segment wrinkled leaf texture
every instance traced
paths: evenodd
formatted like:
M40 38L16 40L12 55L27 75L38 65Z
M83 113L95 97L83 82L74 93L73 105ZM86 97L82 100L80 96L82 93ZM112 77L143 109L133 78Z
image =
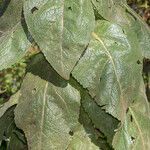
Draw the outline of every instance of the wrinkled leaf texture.
M105 19L113 23L119 24L124 30L124 28L127 29L132 28L133 31L137 34L138 40L142 49L143 57L150 58L150 49L149 51L150 43L150 30L147 24L143 21L141 17L136 14L124 1L118 0L105 0L105 2L102 0L91 0L94 7L99 15L101 16Z
M121 150L119 149L126 150L126 149L145 150L150 149L150 127L150 111L149 104L148 102L145 94L143 81L142 79L140 83L141 83L138 97L134 102L129 108L126 116L124 124L121 127L116 133L113 140L113 147L117 150Z
M17 102L18 104L15 110L15 121L18 127L23 130L26 136L29 150L69 149L82 150L111 149L111 145L116 150L128 150L132 149L139 150L146 150L150 149L150 113L149 104L146 97L142 77L142 65L143 57L150 58L150 30L141 19L126 4L125 0L108 0L104 1L100 0L79 0L72 2L68 0L58 0L54 1L50 0L26 0L23 5L24 13L27 25L31 34L39 46L44 55L38 54L31 62L27 69L28 73L25 78L18 98L13 101L8 101L2 108L0 112L4 123L0 125L1 130L0 141L2 140L3 132L8 128L3 125L7 123L4 112ZM22 8L22 1L12 0L7 10L1 18L0 26L2 33L0 36L0 56L2 56L0 69L6 68L15 63L24 55L29 44L26 37L20 22ZM72 82L63 80L70 78L70 72L75 79L76 84L72 84ZM16 136L12 135L15 139L11 141L12 145L16 146L17 142ZM94 10L96 16L97 14L102 17L94 17ZM78 82L81 85L80 90L77 86ZM15 11L11 12L15 5ZM10 12L15 18L10 16ZM17 100L19 97L19 104Z
M66 149L70 142L71 138L69 132L71 131L73 132L78 123L79 114L80 100L80 96L77 90L76 90L68 84L67 86L63 88L54 86L54 85L42 79L31 74L28 74L25 79L21 89L22 96L20 97L20 101L16 108L15 113L15 120L18 127L24 130L25 134L27 138L29 149L36 150L42 150L57 149L61 150Z
M78 0L74 1L66 0L42 0L44 1L38 0L26 0L24 3L24 13L29 30L37 43L44 54L46 58L55 70L65 79L69 79L70 73L73 69L87 45L90 39L90 35L94 28L95 21L94 14L91 2L86 0Z
M77 65L74 69L72 73L75 78L79 81L79 83L83 85L83 87L88 89L91 96L95 98L96 102L101 106L109 113L120 120L124 120L129 103L136 99L136 95L138 91L139 82L137 82L140 78L141 80L142 65L137 63L137 61L142 62L141 52L138 46L138 43L133 32L129 30L126 34L124 34L121 27L115 24L113 24L107 21L97 21L97 24L95 30L92 35L93 36L85 53ZM135 76L136 73L136 78Z
M93 134L94 131L91 131L89 135L86 130L86 129L83 128L82 122L78 122L79 116L80 102L80 98L79 93L75 89L71 92L71 85L68 87L69 84L65 81L55 72L44 58L45 57L41 54L36 55L32 60L27 68L27 70L33 74L34 74L34 76L30 74L28 76L26 80L24 81L22 89L23 89L21 93L28 92L28 97L26 97L23 93L16 111L16 122L18 126L19 127L25 131L25 134L28 135L28 133L26 132L26 128L24 128L24 125L18 116L22 116L21 113L25 113L25 111L21 108L27 108L24 106L29 105L31 105L31 101L30 103L26 102L25 98L31 100L32 96L30 96L32 90L33 89L37 91L37 96L38 95L40 95L37 89L42 87L39 85L39 83L44 82L46 83L45 79L46 80L53 83L49 83L52 87L57 89L59 94L57 98L57 96L55 96L56 92L52 93L52 89L50 88L46 94L51 93L53 96L54 93L55 99L52 101L58 106L60 110L59 112L63 111L62 114L57 113L60 115L63 115L59 117L65 116L63 117L66 121L66 125L70 126L71 121L67 120L70 119L68 118L73 119L72 122L74 122L76 127L74 128L75 129L71 128L66 133L63 132L67 130L65 124L61 123L62 134L59 138L61 138L63 142L57 141L56 143L52 142L54 147L55 145L56 149L64 149L65 146L68 149L74 148L75 149L99 149L99 147L97 147L97 141L96 143L96 144L91 142L91 137L88 136ZM44 122L48 126L49 124L52 131L54 127L59 127L55 129L56 133L56 137L54 133L53 132L53 136L45 128L45 126L43 126L42 132L47 131L47 134L50 134L49 137L49 141L51 144L51 135L53 139L57 139L61 130L59 130L60 120L62 119L58 119L58 123L57 120L57 115L54 114L54 119L53 121L49 122L49 121L45 119ZM71 112L66 112L69 115L64 116L65 114L65 108L69 106L69 104L67 100L68 99L69 101L69 97L67 98L67 92L72 98L72 103L70 103L70 109L74 115L75 116L71 116ZM59 110L52 109L52 103L50 106L50 103L46 109L46 110L51 112L52 110L56 112ZM34 139L30 140L31 139L27 136L27 140L29 139L28 145L32 150L32 142L34 142ZM73 102L73 95L77 94L78 98L77 102ZM66 135L70 139L66 139L68 142L64 143L66 138L62 138L65 133ZM25 90L32 81L32 89L31 88L27 90ZM49 144L44 144L44 145L43 149L47 149L49 148ZM64 98L64 102L62 102L62 105L65 101L66 102L66 106L61 105L62 98ZM51 122L56 122L56 126L51 126ZM37 116L41 117L36 113L34 118L39 120ZM32 127L27 129L29 131L28 132L32 132ZM30 113L26 112L27 116L30 117ZM38 123L33 124L38 128ZM66 97L63 96L63 91L65 90L64 95L65 93ZM51 115L44 114L49 117L51 117ZM17 121L19 121L21 125L18 125ZM27 122L29 126L33 126L28 122ZM35 128L35 131L38 132L39 130ZM39 145L35 148L40 149ZM35 87L35 81L37 82L36 84L36 89ZM36 107L36 111L40 110ZM43 139L43 143L45 139L45 137L44 136ZM96 140L94 135L93 140ZM41 78L37 77L37 75L41 77ZM51 99L47 99L48 102ZM34 96L36 100L37 97ZM30 145L30 141L31 143L31 148ZM31 80L30 76L32 76ZM86 125L87 127L87 124L83 124ZM25 121L27 121L26 118ZM44 68L42 67L45 66ZM59 143L60 145L57 144Z
M148 58L150 52L149 47L150 34L149 30L145 24L141 21L139 17L134 14L127 6L128 11L133 15L126 14L126 17L123 17L124 13L121 13L122 17L119 18L117 13L113 13L114 9L110 13L103 13L107 16L101 16L111 22L103 21L98 21L96 28L93 34L93 37L85 53L77 65L74 69L72 73L73 75L83 87L88 89L92 97L95 98L97 103L104 109L115 117L122 121L122 123L118 130L117 129L113 141L113 147L118 150L123 149L143 149L145 150L150 148L149 140L150 142L149 129L150 124L149 115L149 105L146 96L141 96L144 92L144 86L140 87L140 84L144 82L141 80L142 64L142 56ZM100 9L101 12L105 7L104 6L105 4L101 2L103 9ZM113 19L113 15L117 16L117 18ZM108 108L110 103L112 107ZM120 71L122 67L124 71ZM127 19L124 24L124 19ZM116 74L115 78L112 76ZM118 7L114 8L118 10ZM119 103L119 106L115 105ZM133 16L135 15L135 19ZM117 98L119 95L119 99Z

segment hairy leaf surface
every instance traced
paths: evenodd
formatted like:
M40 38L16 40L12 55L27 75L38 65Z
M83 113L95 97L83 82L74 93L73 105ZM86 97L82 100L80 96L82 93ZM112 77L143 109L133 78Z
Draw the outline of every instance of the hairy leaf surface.
M28 0L24 2L24 12L28 27L33 37L39 46L49 62L52 66L60 75L66 79L69 79L70 73L86 47L89 41L91 32L93 31L95 20L91 2L86 0L78 0L74 1L66 0L43 0L45 1L37 0Z
M31 74L28 74L25 79L23 84L21 90L22 95L18 104L15 111L15 119L16 123L19 128L23 129L27 138L29 149L36 150L43 150L56 149L63 150L67 148L71 139L69 132L74 130L74 129L78 123L79 112L80 102L80 96L77 90L76 90L68 84L65 88L55 86L51 83Z
M21 23L21 19L22 5L23 5L22 0L12 0L9 5L6 11L2 17L0 19L0 58L1 56L0 63L0 70L7 68L16 63L24 56L30 44L29 43L22 27Z
M74 69L72 73L75 78L83 85L83 87L88 89L91 96L95 98L97 103L105 109L109 113L116 117L120 120L123 120L125 116L126 110L128 108L128 104L133 101L136 97L138 90L139 83L139 79L141 79L142 65L141 66L142 58L141 53L137 42L135 33L129 30L124 34L121 27L115 24L110 23L106 21L98 21L95 30L96 31L92 33L93 37L85 53L77 65Z

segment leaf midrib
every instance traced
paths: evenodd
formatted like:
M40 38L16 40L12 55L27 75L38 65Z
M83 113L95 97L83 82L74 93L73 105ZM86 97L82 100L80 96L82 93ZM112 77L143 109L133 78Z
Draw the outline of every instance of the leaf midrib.
M120 97L121 101L120 100L121 104L122 108L123 108L123 112L126 112L126 107L124 106L123 99L124 101L123 97L122 88L121 84L117 75L117 73L114 61L110 53L107 49L107 48L104 43L98 35L94 32L93 31L92 35L95 39L99 41L102 45L104 47L105 53L108 57L110 60L112 64L113 68L116 78L117 81L119 86L120 93ZM125 117L120 117L120 119L123 118ZM124 116L124 114L121 115Z
M43 142L42 137L43 133L42 135L43 129L42 131L44 124L44 120L45 116L44 118L45 112L46 99L46 95L48 87L48 82L46 82L43 95L43 101L42 108L41 119L41 123L40 128L41 126L40 131L40 135L39 148L42 150L42 140Z
M140 135L143 147L143 150L146 150L144 142L144 138L142 134L142 131L138 122L134 114L134 110L133 112L131 107L130 106L129 111L130 111L132 115L136 125L139 132L139 136Z

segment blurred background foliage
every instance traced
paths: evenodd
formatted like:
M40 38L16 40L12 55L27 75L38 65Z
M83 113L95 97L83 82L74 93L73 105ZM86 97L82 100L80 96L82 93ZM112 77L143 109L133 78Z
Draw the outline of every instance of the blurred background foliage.
M13 66L12 67L2 71L0 71L0 104L1 104L7 101L12 94L17 93L15 92L19 89L22 82L22 80L25 74L26 62L24 58L20 63Z
M131 8L133 8L141 17L142 15L142 19L143 18L146 23L147 21L147 23L150 27L150 0L127 0L127 1Z
M1 105L9 99L12 94L16 93L19 88L20 88L23 78L24 77L27 64L28 61L30 57L28 56L27 56L18 64L13 65L12 68L10 68L0 71L0 105ZM145 22L150 26L150 0L127 0L127 1L131 8L132 8L140 15L141 15ZM149 101L150 99L150 86L149 82L150 78L150 60L145 59L144 62L143 75L145 83L146 90ZM6 1L8 2L11 0L0 0L0 7L2 3L2 2Z

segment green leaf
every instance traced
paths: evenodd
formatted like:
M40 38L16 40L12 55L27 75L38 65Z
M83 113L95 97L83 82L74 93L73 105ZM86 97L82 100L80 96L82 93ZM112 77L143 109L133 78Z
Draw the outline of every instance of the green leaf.
M16 124L15 126L14 115L14 110L16 106L11 106L13 107L9 107L2 117L0 119L0 149L9 150L27 150L27 146L25 137L23 133L22 134L21 130L17 129ZM9 99L12 100L12 99L13 98Z
M113 137L115 133L116 132L114 132L118 125L119 121L108 114L103 110L101 109L103 108L99 107L89 95L85 93L82 97L82 104L85 111L89 116L91 120L95 127L96 128L100 130L107 138L107 142L111 145L112 143Z
M77 0L73 2L69 0L58 1L58 0L52 1L54 0L43 0L45 1L37 0L26 0L24 3L24 13L29 30L44 54L46 58L55 70L65 79L69 79L70 73L79 59L82 53L88 44L90 37L91 33L94 28L95 20L91 2L86 0Z
M20 100L15 110L15 121L18 127L24 131L27 138L29 148L34 150L43 150L56 149L63 150L67 148L70 142L71 138L70 131L74 131L75 128L78 124L79 113L80 101L80 96L78 91L73 88L69 83L64 88L64 82L61 87L55 86L51 83L31 74L27 74L22 86L21 91L22 97L21 95Z
M144 57L150 59L150 30L148 26L143 24L140 22L135 21L134 24L135 26L134 27L135 31L137 34L140 45L142 50L143 56Z
M150 58L150 48L149 50L150 44L150 30L148 26L137 13L128 6L124 1L116 0L104 0L106 1L100 0L91 0L95 9L96 9L97 13L103 17L105 19L113 23L119 24L124 29L125 27L125 30L131 28L134 30L137 35L139 43L140 43L141 49L143 53L143 57Z
M142 82L141 92L140 90L139 98L130 106L125 120L124 123L117 131L113 141L113 146L115 149L116 150L131 150L129 149L136 150L146 150L150 149L150 113L149 104L146 98L144 91L143 92L144 86Z
M40 54L35 55L31 60L27 66L27 72L30 72L35 75L40 77L41 78L50 82L57 86L62 86L62 84L64 88L67 84L67 83L62 77L57 74L57 73L51 66L45 58L43 54L39 53Z
M79 120L82 125L83 125L84 129L89 137L90 137L91 141L101 149L107 150L111 150L111 146L107 143L107 139L103 133L101 132L99 128L96 128L95 123L94 125L91 119L85 111L83 107L81 105L80 114L80 118ZM98 117L97 119L99 119Z
M105 19L113 23L116 23L120 25L130 25L130 21L129 21L124 8L121 4L123 2L120 0L104 0L106 1L100 0L91 0L94 8L99 15L101 16Z
M3 139L4 141L5 137L4 135L5 135L8 137L5 138L10 137L7 135L9 135L10 132L13 127L14 129L15 124L14 126L14 110L15 106L13 106L9 108L0 119L0 146Z
M23 140L25 140L24 138L25 138L23 134L16 130L16 131L13 132L10 138L10 141L8 143L7 150L28 150L28 148L26 144L26 141L25 142L25 144L21 139L20 141L20 137L24 139Z
M20 0L14 0L12 1L11 1L6 11L2 17L0 19L0 58L1 56L0 63L0 70L7 68L16 63L24 56L30 44L29 43L22 27L21 22L22 3L22 1Z
M100 148L93 143L92 142L88 135L83 127L84 126L79 126L77 131L75 131L73 138L68 147L67 150L100 150Z
M88 89L91 96L95 98L96 102L104 109L109 113L118 119L123 121L126 114L126 111L128 107L128 104L132 102L137 97L139 82L138 82L141 78L142 66L141 61L142 63L142 58L140 50L136 36L134 32L130 30L127 30L125 35L121 27L115 24L110 23L106 21L98 21L94 33L93 31L93 36L85 53L78 63L74 69L72 73L73 75L83 87Z
M138 40L141 47L142 53L143 53L143 57L148 58L150 58L150 29L148 25L143 21L141 17L136 14L129 6L125 5L124 5L127 10L128 14L127 14L129 19L130 19L131 24L130 29L131 27L133 31L134 30L137 35Z
M39 54L37 55L31 59L27 68L27 71L32 73L32 74L40 76L40 77L49 81L58 86L59 86L58 81L62 81L62 79L54 70L45 59L43 55L41 54ZM89 146L91 145L93 147L94 147L94 143L92 143L88 140L92 139L92 141L95 140L95 136L96 136L93 130L95 129L90 129L89 128L91 128L91 124L90 126L88 121L87 120L90 118L85 117L84 113L82 112L80 112L80 115L84 116L81 119L82 121L86 119L86 123L83 124L86 125L86 127L84 126L85 130L80 124L79 130L80 129L79 131L72 132L73 136L73 140L71 142L68 147L68 149L71 148L75 147L77 148L81 146L83 146L84 147L87 141L87 145L89 143L88 147ZM84 141L82 141L82 137L76 141L75 140L76 137L75 134L80 133L80 131L82 127L82 132L86 135L87 139L84 143ZM73 145L74 142L76 142L76 145ZM65 82L64 80L64 84L65 86ZM88 127L88 129L87 130L87 125ZM84 133L85 132L87 133ZM88 136L90 137L87 137Z
M94 138L93 140L94 133L95 134L93 130L101 131L99 132L104 136L100 137L100 138L98 142L100 147L103 149L110 149L115 131L118 127L119 121L115 118L109 114L108 114L99 106L97 104L93 98L89 95L88 91L81 86L74 78L71 78L70 81L71 85L72 85L77 88L80 92L81 96L81 102L82 106L80 110L80 120L81 124L83 124L86 129L87 132L90 132L87 134L91 135L91 138L94 142L95 140ZM104 146L105 147L102 147L100 146ZM109 142L109 146L108 144ZM102 143L99 143L100 142Z
M2 117L4 113L5 113L7 109L14 105L18 103L18 100L20 95L20 91L19 91L11 97L8 102L4 103L1 107L0 105L0 117Z

